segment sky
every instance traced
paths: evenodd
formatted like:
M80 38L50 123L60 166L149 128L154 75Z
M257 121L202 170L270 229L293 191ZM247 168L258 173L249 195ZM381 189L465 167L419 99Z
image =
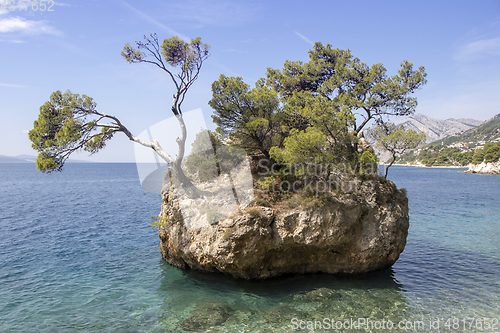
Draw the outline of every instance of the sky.
M44 1L46 9L16 5L0 10L0 155L35 154L27 135L38 115L40 106L57 90L88 95L94 99L100 112L117 116L134 134L143 132L151 126L172 116L170 109L174 89L169 77L158 68L147 64L128 64L120 55L123 46L155 32L161 40L175 36L188 40L199 36L211 46L210 56L204 64L199 77L187 95L183 110L201 109L207 128L213 129L210 106L211 84L222 74L242 77L245 82L253 86L256 80L265 76L267 67L281 69L286 60L308 61L308 51L316 41L338 48L351 50L353 55L369 65L382 62L390 75L395 75L403 59L426 68L428 82L416 95L418 102L417 112L437 119L458 118L489 119L500 112L500 0L458 1L369 1L306 1L164 0L135 1L109 0ZM76 154L72 158L102 162L134 162L134 144L123 135L117 135L102 151L90 157L85 152Z

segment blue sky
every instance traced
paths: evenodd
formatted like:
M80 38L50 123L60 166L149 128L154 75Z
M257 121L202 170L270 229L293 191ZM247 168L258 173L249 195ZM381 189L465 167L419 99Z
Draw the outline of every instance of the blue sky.
M211 96L210 85L219 75L240 76L251 85L265 75L266 67L281 68L285 60L308 60L307 53L315 40L344 49L348 48L366 64L384 63L390 76L395 73L403 60L409 60L416 66L425 66L429 82L417 94L419 104L417 112L440 119L464 117L485 120L500 112L500 1L315 1L238 1L222 0L202 1L194 0L174 1L68 0L55 3L51 12L30 9L0 10L0 155L35 154L26 135L38 115L39 108L55 90L68 90L93 97L100 111L117 116L133 132L138 134L150 126L171 116L170 107L173 91L168 77L160 70L146 64L129 64L119 55L125 43L141 39L143 35L156 32L161 40L175 35L187 39L199 36L211 46L211 55L204 65L199 78L188 94L183 110L202 109L207 123L211 121L211 110L207 103ZM124 135L115 137L105 149L90 158L95 161L134 162L133 144ZM88 159L84 152L74 158Z

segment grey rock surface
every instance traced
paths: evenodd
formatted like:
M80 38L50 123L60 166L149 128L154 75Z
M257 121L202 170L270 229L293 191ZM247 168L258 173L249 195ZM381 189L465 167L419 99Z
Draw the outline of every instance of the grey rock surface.
M392 182L369 181L362 184L358 193L348 193L333 195L320 207L285 209L274 207L253 206L215 223L196 228L186 228L175 189L172 187L162 194L163 202L160 217L167 217L168 221L159 231L161 253L163 258L172 265L180 268L211 272L219 272L243 279L263 279L282 275L311 273L352 274L374 271L394 264L405 247L409 224L408 203L405 193L396 189Z

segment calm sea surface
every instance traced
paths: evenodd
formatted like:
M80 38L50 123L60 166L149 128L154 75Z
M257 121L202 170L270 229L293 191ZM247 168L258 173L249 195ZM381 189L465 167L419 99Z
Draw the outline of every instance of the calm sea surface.
M456 169L430 169L393 166L388 177L408 191L410 210L410 227L407 247L397 263L390 269L358 277L339 277L320 275L293 277L257 282L238 281L224 276L181 271L166 264L158 253L158 233L149 227L150 217L159 213L161 202L160 195L145 192L141 189L134 164L68 164L62 173L49 175L39 173L33 164L0 164L0 332L181 332L197 318L220 319L221 313L212 313L214 309L224 308L225 323L198 330L214 332L292 332L301 327L308 332L334 331L327 326L335 323L341 332L352 322L367 325L350 327L344 331L361 332L415 331L420 332L500 332L500 176L459 174ZM388 327L389 319L394 325L393 330Z

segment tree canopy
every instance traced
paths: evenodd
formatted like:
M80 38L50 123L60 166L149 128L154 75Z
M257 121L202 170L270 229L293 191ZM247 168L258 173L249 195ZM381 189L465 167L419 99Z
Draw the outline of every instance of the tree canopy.
M161 46L155 33L144 37L144 41L136 41L136 47L131 46L128 42L123 48L122 55L128 63L147 63L155 65L167 73L175 86L171 110L178 121L181 129L181 136L177 138L178 150L177 154L174 158L162 148L157 140L145 141L133 135L129 129L122 124L118 118L98 111L96 104L93 99L85 95L74 94L69 90L63 93L59 91L54 92L46 103L41 106L39 116L29 134L33 149L38 150L37 167L42 172L60 171L68 157L74 152L82 149L93 154L102 149L115 133L122 132L131 140L146 147L153 149L159 156L169 164L180 183L192 188L191 184L184 175L180 167L184 155L187 132L183 118L181 107L187 92L198 77L202 65L209 55L209 46L202 43L200 37L192 39L189 43L182 40L175 36L164 40ZM192 190L191 195L196 191Z
M350 50L335 49L330 45L317 42L309 52L309 61L305 63L298 61L286 61L282 70L268 68L266 79L260 79L253 89L240 78L222 76L212 86L213 97L210 104L215 111L214 118L219 131L233 137L242 146L258 149L266 156L281 163L308 163L321 162L351 164L356 170L361 164L377 160L372 153L359 145L363 131L371 121L383 125L389 116L406 116L414 113L417 103L416 98L411 95L426 83L426 75L424 67L414 69L413 64L408 61L403 61L396 75L389 76L385 67L380 63L369 66L351 54Z
M128 63L149 63L155 65L167 73L171 78L177 90L173 96L172 111L175 115L182 114L181 105L185 98L187 91L197 79L203 63L208 58L210 46L201 42L201 37L193 38L189 44L176 36L164 40L160 47L156 34L152 34L149 36L144 36L144 41L136 41L136 47L131 46L129 43L125 44L121 54ZM181 72L173 73L165 64L175 68L179 68Z
M254 88L250 89L250 85L244 83L241 77L228 77L222 74L219 79L212 84L212 98L208 103L216 112L212 117L214 121L218 126L219 132L225 136L238 141L241 146L251 151L258 151L269 158L269 151L272 146L278 144L282 141L282 135L280 125L280 109L279 100L276 93L264 85L262 80L258 81Z
M322 105L328 105L331 115L335 117L347 115L359 115L362 122L358 123L354 117L346 125L357 134L372 120L382 124L385 116L407 116L413 114L417 105L416 98L410 95L426 83L426 75L424 66L414 70L412 62L403 61L396 75L388 76L386 68L380 63L369 66L352 55L350 50L335 49L330 44L324 45L317 41L309 53L310 62L304 63L297 61L286 61L282 70L268 69L267 74L267 81L279 94L285 104L291 102L296 106L289 111L303 112L302 108L297 108L297 99L315 100ZM310 103L305 103L305 108Z
M40 107L39 119L34 122L34 127L29 133L29 137L32 142L32 147L39 152L37 159L37 168L43 172L60 171L72 152L82 149L92 154L103 148L116 132L124 132L131 136L129 131L123 126L117 118L98 112L96 108L96 104L93 99L85 95L81 96L70 91L63 92L57 91L51 95L49 100Z
M410 129L406 130L402 124L398 126L393 123L385 123L376 127L370 134L377 142L377 146L382 149L391 153L391 161L386 168L384 177L387 177L389 167L395 162L396 158L408 150L417 148L420 145L425 142L426 136L424 132L417 133L416 131Z

